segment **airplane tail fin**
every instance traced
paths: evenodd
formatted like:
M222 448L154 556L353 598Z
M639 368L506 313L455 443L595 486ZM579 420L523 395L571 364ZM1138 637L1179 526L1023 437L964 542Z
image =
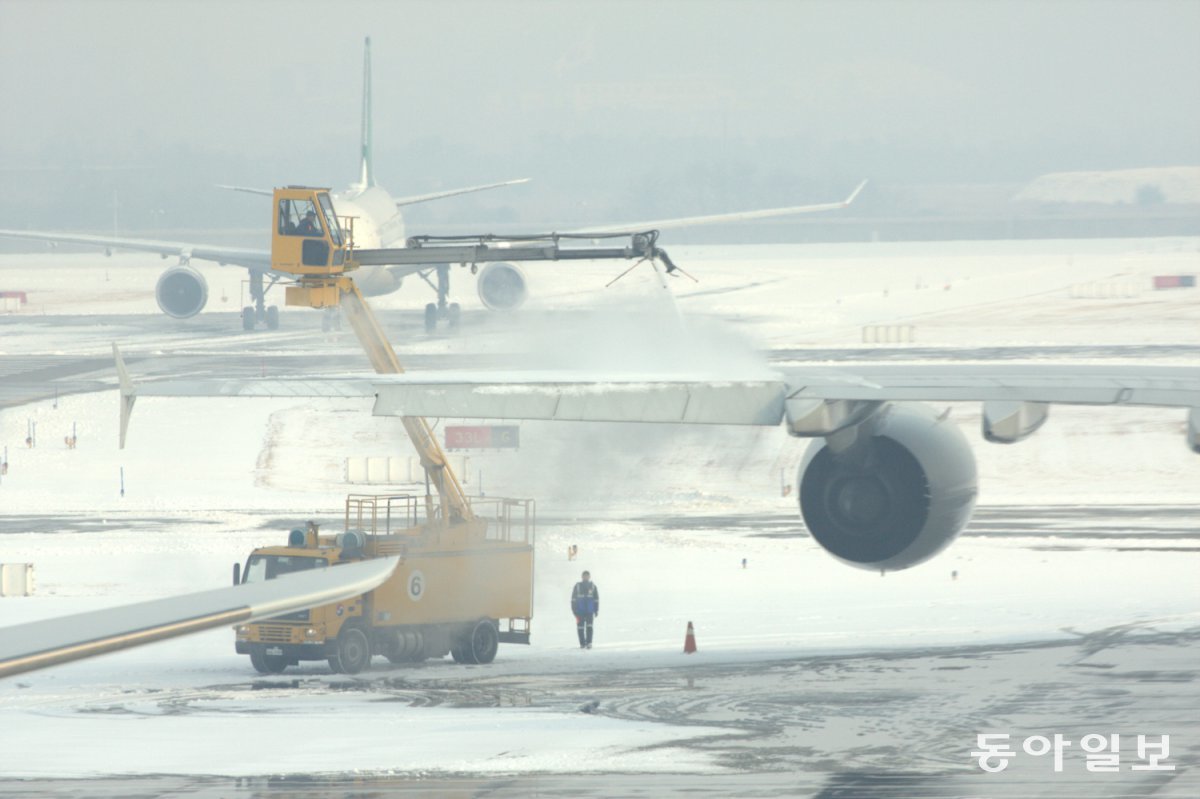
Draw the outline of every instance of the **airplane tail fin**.
M371 42L370 37L365 37L364 53L363 94L361 129L361 154L360 183L364 189L375 185L373 169L373 149L371 91Z

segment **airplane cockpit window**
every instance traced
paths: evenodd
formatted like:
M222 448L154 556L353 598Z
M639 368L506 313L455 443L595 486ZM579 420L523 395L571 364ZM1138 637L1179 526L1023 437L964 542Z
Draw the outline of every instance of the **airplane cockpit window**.
M323 558L294 556L272 555L252 555L247 562L243 583L258 582L275 578L283 574L328 566L328 561Z
M283 235L314 236L322 235L321 225L318 220L316 205L309 199L284 199L280 201L279 214L279 233Z

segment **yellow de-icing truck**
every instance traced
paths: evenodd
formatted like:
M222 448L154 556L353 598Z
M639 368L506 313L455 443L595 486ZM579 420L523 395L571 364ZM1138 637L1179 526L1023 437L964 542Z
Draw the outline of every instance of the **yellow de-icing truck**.
M291 531L286 545L256 548L243 567L235 563L234 582L255 582L306 569L328 568L373 557L400 556L401 562L388 582L358 598L236 627L236 652L249 655L255 670L274 674L305 660L327 660L332 671L353 674L368 668L372 657L379 654L396 664L452 655L456 662L483 664L493 661L500 643L529 643L533 596L533 542L536 509L532 500L472 498L473 519L445 525L427 496L351 494L346 501L344 531L336 535L323 535L315 525ZM432 508L435 518L418 518Z
M535 509L531 500L468 498L425 418L404 416L401 423L424 469L426 492L422 497L353 495L347 499L343 533L323 536L315 525L291 531L286 545L255 550L242 568L234 566L235 583L270 579L301 569L328 568L368 558L399 555L401 562L388 582L358 598L237 627L236 651L248 655L258 672L279 672L304 660L327 660L334 672L357 673L368 667L376 654L398 663L451 654L458 663L490 663L500 642L529 643L533 598L533 536ZM353 246L353 219L337 218L328 189L294 186L274 190L272 269L276 277L287 276L286 304L340 312L348 319L375 371L393 375L404 371L384 331L351 276L367 257L386 265L415 257L410 250L362 251Z

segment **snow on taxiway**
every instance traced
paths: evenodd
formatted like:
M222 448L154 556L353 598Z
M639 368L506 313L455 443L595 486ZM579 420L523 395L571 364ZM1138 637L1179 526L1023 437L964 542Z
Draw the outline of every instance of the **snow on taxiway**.
M504 648L491 668L428 663L416 672L465 683L520 671L546 675L676 667L685 622L696 622L702 650L691 663L746 663L803 655L1046 639L1125 623L1194 628L1200 616L1193 553L1107 547L1049 553L1033 535L966 536L929 565L883 577L837 565L802 534L792 496L781 496L806 446L777 430L693 429L523 424L521 451L453 455L471 491L537 497L541 511L533 646ZM309 517L335 522L345 492L344 459L404 451L397 420L371 418L365 404L342 400L140 400L126 451L118 451L115 390L0 410L0 445L9 445L10 470L0 485L0 560L36 564L35 596L0 600L0 625L226 583L231 563ZM0 684L0 774L12 777L153 773L244 774L345 771L572 772L585 756L612 771L697 770L716 766L682 743L715 730L530 707L420 707L337 689L342 681L314 663L297 672L305 690L263 687L222 630L19 677ZM1196 240L687 250L705 281L693 289L677 286L681 306L711 344L717 319L737 332L717 356L736 360L744 347L853 346L865 324L915 324L923 345L1133 344L1196 345L1200 322L1196 293L1146 291L1149 274L1198 271ZM986 446L978 437L978 408L952 407L980 461L981 503L1021 506L1053 503L1195 506L1200 463L1184 446L1180 411L1055 408L1043 432L1016 447ZM546 270L530 271L549 290L531 300L530 324L536 331L540 314L587 308L603 270L587 266L556 282ZM597 650L578 652L566 598L580 568L590 568L604 595ZM9 325L0 351L101 353L108 343L82 319L68 331L34 335ZM6 257L0 274L45 282L33 299L51 314L58 296L83 313L105 288L78 259L72 280L19 273ZM429 353L507 346L530 338L511 329L498 337L420 340L411 348ZM104 299L103 312L154 312L151 280L124 300ZM642 321L627 317L617 343L653 348ZM39 446L22 445L30 422L37 422ZM1183 508L1176 525L1194 532L1194 514ZM1132 281L1142 281L1135 298L1114 287ZM382 305L413 302L410 287ZM62 444L73 425L80 439L76 450ZM579 562L565 560L571 542L582 549ZM621 289L635 296L647 282Z

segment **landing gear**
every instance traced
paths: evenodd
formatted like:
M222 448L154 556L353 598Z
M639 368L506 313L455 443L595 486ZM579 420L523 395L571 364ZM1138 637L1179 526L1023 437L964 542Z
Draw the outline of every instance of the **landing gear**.
M279 326L279 311L278 306L266 306L265 297L267 290L277 282L277 278L272 278L269 284L265 285L262 272L254 272L250 274L249 291L253 304L244 307L241 316L243 330L249 332L255 330L260 323L264 323L269 330L277 330Z
M437 292L437 302L426 304L424 314L424 325L426 333L431 334L435 331L439 320L445 320L449 329L457 332L461 322L461 306L457 303L449 303L448 299L450 283L449 274L449 265L442 264L436 267L437 284L430 281L425 273L421 277Z

